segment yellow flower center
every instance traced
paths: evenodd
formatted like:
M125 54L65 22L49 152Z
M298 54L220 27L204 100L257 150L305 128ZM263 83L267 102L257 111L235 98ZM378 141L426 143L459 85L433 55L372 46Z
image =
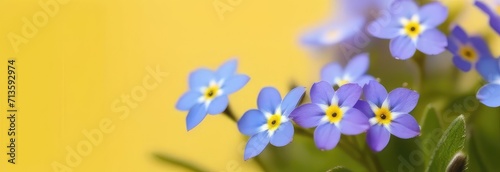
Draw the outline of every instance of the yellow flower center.
M216 97L219 90L219 87L217 86L209 86L211 87L207 88L204 95L205 99L210 100Z
M477 54L474 48L468 45L463 45L459 50L459 55L464 58L464 59L468 61L473 62L477 61L478 57L477 58Z
M330 105L326 110L325 114L330 123L339 123L343 116L343 113L341 109L336 105Z
M272 115L268 120L267 123L269 130L273 131L277 129L278 129L279 125L280 127L281 121L281 114L276 114Z
M406 35L413 39L416 38L421 34L422 30L420 23L417 21L410 20L404 27L404 31Z
M388 108L384 107L383 107L376 110L375 115L376 119L379 124L390 124L392 120L392 116L390 110Z
M349 81L344 79L344 80L337 81L339 82L337 84L339 87L349 83Z

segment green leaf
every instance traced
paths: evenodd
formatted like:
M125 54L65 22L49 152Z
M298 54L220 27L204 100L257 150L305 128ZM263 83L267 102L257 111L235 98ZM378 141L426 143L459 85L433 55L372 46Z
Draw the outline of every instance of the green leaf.
M422 122L421 133L419 140L415 141L418 144L420 144L425 156L425 162L429 162L432 154L431 154L435 149L435 147L439 141L443 133L443 130L441 126L439 121L437 112L433 106L429 104L425 109L424 114L422 117L421 122Z
M448 165L457 153L461 151L464 147L465 141L465 121L463 115L458 116L450 125L441 138L431 158L429 165L426 170L427 172L432 171L446 171Z
M352 171L342 166L338 166L329 170L326 171L328 172L352 172Z
M204 169L193 164L188 161L182 160L174 157L170 155L159 153L153 153L153 157L156 159L162 161L160 162L176 165L195 172L199 172L208 171L206 170L202 170Z

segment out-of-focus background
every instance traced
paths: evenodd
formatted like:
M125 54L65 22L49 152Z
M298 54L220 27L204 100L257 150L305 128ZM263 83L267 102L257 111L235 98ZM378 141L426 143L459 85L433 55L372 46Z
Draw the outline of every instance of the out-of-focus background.
M247 109L255 108L258 91L265 86L275 86L284 96L292 83L308 87L318 80L321 65L333 58L304 47L298 42L300 35L328 19L335 6L333 1L324 1L206 0L198 1L164 0L130 1L108 0L11 0L0 2L0 55L4 61L0 67L0 71L7 71L7 59L16 58L18 77L17 157L15 166L7 163L6 134L9 124L6 119L6 102L0 102L0 166L7 171L58 171L54 168L77 171L184 171L185 169L161 161L153 154L165 154L185 160L200 166L209 171L260 171L254 160L243 161L243 149L247 139L238 131L235 123L221 115L208 117L198 126L190 132L186 132L185 119L187 113L175 110L176 100L188 89L187 82L189 73L200 67L215 69L226 60L237 57L239 63L238 72L249 75L252 79L243 89L230 96L231 106L239 118ZM393 88L407 82L412 83L411 64L387 57L401 72L397 76L383 71L385 62L372 61L370 71L377 71L373 74L383 80L397 80L388 87ZM462 15L460 22L469 21L463 26L467 31L493 36L487 25L487 18L471 5L466 5L467 14ZM309 154L342 155L342 151L321 152L313 148L302 148L293 143L288 147ZM331 159L332 164L342 164L343 155ZM465 7L454 0L449 0L445 4ZM298 137L297 142L312 144L310 140ZM0 90L0 97L7 97L7 90ZM498 55L500 50L494 49Z

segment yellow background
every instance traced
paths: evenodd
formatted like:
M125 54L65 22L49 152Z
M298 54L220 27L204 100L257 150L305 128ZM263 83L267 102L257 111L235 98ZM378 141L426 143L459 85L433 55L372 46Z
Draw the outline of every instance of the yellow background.
M302 85L307 86L318 79L320 60L311 60L310 56L317 56L298 44L299 35L328 17L332 6L331 1L210 0L189 1L183 0L153 0L137 1L115 0L72 0L65 4L58 3L60 10L53 16L49 16L46 25L38 27L35 35L19 46L19 52L15 51L8 38L9 33L22 34L24 17L31 22L35 14L47 12L38 4L54 0L9 0L0 2L0 55L4 61L0 63L0 71L7 71L7 58L15 58L18 75L17 159L15 165L7 164L6 131L8 127L5 117L6 102L0 101L0 169L10 171L53 171L52 165L55 161L66 165L67 147L75 149L80 142L88 140L81 131L98 129L101 120L106 119L113 121L114 131L104 135L102 143L94 147L89 155L83 157L80 165L70 168L76 171L177 171L182 169L160 162L151 155L156 152L166 153L195 163L211 171L230 171L235 164L244 171L259 170L252 160L244 163L242 149L246 139L238 131L236 125L224 116L209 116L198 126L190 132L186 132L185 117L187 113L175 110L175 102L187 89L188 74L200 66L215 69L226 60L237 57L239 61L238 72L251 76L250 82L240 91L230 96L232 106L238 117L249 108L255 108L258 91L265 86L276 86L284 95L292 79ZM155 69L158 65L162 72L168 73L155 89L147 90L145 100L137 102L137 108L131 108L130 115L122 121L119 117L123 114L112 110L113 103L142 85L144 78L150 76L145 68ZM219 16L213 5L214 1L228 6L230 10ZM5 89L0 91L0 97L7 97ZM5 74L0 81L6 84Z
M18 139L16 165L7 164L6 133L8 126L5 117L6 102L1 101L0 150L0 168L9 171L53 171L51 164L55 162L66 164L67 146L76 149L78 142L88 140L81 131L98 129L101 119L113 120L114 131L104 135L103 142L93 148L92 153L82 158L82 163L72 169L76 171L169 171L182 169L160 162L151 155L155 152L167 153L195 163L211 171L228 171L227 164L237 164L245 171L258 170L253 161L243 162L242 146L245 142L243 135L238 132L236 125L224 116L209 116L198 126L190 132L186 132L185 119L187 113L175 110L175 102L188 89L187 81L190 71L203 66L214 69L227 60L236 56L239 60L238 72L251 76L250 82L240 91L230 96L231 103L238 117L249 108L255 108L258 91L265 86L275 86L284 94L292 77L305 84L318 79L317 70L309 71L314 64L309 59L309 54L298 44L298 35L314 23L328 16L331 5L329 1L254 1L242 0L240 4L231 4L225 0L218 0L233 10L223 13L224 19L220 19L213 5L214 0L189 1L173 0L126 1L118 0L72 0L66 4L58 3L61 9L42 27L37 27L38 32L15 52L7 36L11 32L22 36L23 18L33 21L33 16L41 11L46 13L37 1L0 1L0 36L0 55L4 61L0 67L6 74L8 58L15 57L18 73ZM167 75L156 89L148 90L146 99L137 103L138 107L131 110L129 117L124 120L119 119L121 112L114 112L111 108L114 100L121 100L122 95L130 95L134 88L142 85L143 78L148 76L147 67L156 68L157 64ZM6 97L6 90L0 92L0 97ZM51 0L39 0L46 3Z

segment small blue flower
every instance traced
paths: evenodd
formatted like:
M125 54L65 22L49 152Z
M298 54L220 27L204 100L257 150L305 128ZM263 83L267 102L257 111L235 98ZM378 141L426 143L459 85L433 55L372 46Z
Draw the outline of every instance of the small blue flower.
M489 20L490 25L499 35L500 33L500 0L496 0L494 3L490 4L485 3L481 1L475 1L475 5L478 7L489 16L490 19Z
M335 62L328 64L324 66L321 72L321 80L329 83L333 86L341 86L348 83L356 83L362 87L371 80L375 78L365 74L368 69L369 65L369 58L367 53L363 53L355 56L349 62L346 66L344 70L340 64Z
M417 104L419 97L417 92L404 88L399 88L395 89L388 94L385 88L381 84L376 81L371 81L366 85L364 86L363 91L365 95L366 101L361 100L356 103L355 107L364 113L368 117L371 126L367 133L367 140L368 144L372 150L378 152L384 149L389 142L391 134L404 139L412 138L420 134L420 126L412 115L408 114L413 110Z
M459 25L453 28L451 35L448 39L448 49L453 55L453 63L461 70L466 72L471 70L481 58L493 58L488 46L482 38L478 37L469 37L465 32Z
M480 59L476 66L477 70L484 79L489 82L489 83L480 88L476 96L479 101L485 105L491 107L500 107L500 57L498 58L488 58Z
M317 147L321 150L332 150L338 143L342 134L349 135L356 135L366 131L369 127L368 119L360 110L353 108L353 107L359 99L362 93L362 88L356 84L346 84L342 86L336 91L332 88L330 84L324 81L313 84L311 91L311 97L312 103L305 104L295 109L290 116L297 124L305 128L317 127L314 133L314 140Z
M444 51L447 44L447 40L445 35L437 29L435 28L446 20L448 13L448 9L439 2L433 2L419 8L415 2L411 0L403 0L399 1L396 1L402 10L390 17L390 21L388 21L387 16L378 18L378 19L370 24L369 28L382 28L380 29L368 29L369 33L376 37L386 39L390 39L390 50L392 55L397 59L405 60L413 56L416 50L417 49L426 54L431 55L435 55Z
M286 95L282 101L280 93L274 87L266 87L260 91L257 102L258 108L247 111L238 122L238 128L240 132L246 135L251 136L245 148L244 159L247 160L260 154L269 143L275 146L281 147L286 145L292 141L294 130L293 125L288 117L295 108L304 94L306 88L302 87L298 87L292 90Z
M396 0L339 0L336 4L338 8L332 16L336 17L328 21L323 25L308 32L301 38L301 42L307 46L316 47L327 47L335 45L342 42L346 42L348 39L356 37L356 35L365 36L363 28L373 15L373 13L368 13L375 11L386 11L390 9L390 5Z
M203 68L197 70L191 73L189 77L189 86L190 90L180 97L176 105L176 109L183 111L189 111L189 112L186 118L187 129L188 131L195 127L204 119L207 114L220 114L228 107L228 95L237 91L243 87L250 79L247 75L239 74L235 74L237 67L237 60L233 59L226 62L216 71Z

